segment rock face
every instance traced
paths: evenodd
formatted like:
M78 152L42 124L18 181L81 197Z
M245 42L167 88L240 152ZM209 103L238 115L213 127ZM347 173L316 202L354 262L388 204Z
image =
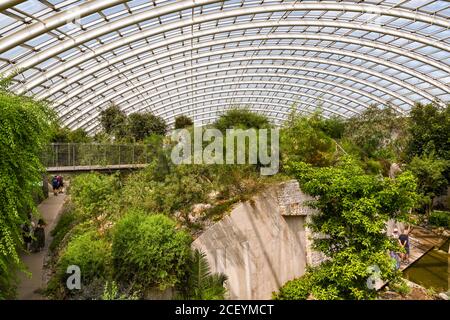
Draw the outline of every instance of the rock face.
M311 240L308 239L309 231L305 226L306 219L315 212L305 204L312 199L300 191L297 181L290 181L270 188L258 195L252 200L238 205L226 216L219 222L213 225L194 241L193 246L205 252L212 272L224 272L228 277L227 283L229 298L234 299L270 299L273 291L275 291L287 281L303 275L307 264L320 263L321 257L310 250Z

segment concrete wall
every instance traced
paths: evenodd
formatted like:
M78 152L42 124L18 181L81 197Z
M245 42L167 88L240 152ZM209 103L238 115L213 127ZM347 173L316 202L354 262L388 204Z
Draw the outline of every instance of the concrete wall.
M228 277L227 285L230 299L270 299L272 292L276 290L287 281L300 276L304 274L307 261L308 252L307 230L304 225L306 218L313 211L303 203L311 198L301 193L297 181L291 181L270 188L258 195L253 200L237 205L232 212L210 228L194 241L193 246L205 252L209 263L213 272L224 272Z

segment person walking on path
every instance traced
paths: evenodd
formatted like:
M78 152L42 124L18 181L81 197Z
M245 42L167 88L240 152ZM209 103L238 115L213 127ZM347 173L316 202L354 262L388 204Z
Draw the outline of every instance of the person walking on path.
M56 177L58 181L58 193L63 193L64 191L64 186L63 177L60 175L59 175Z
M404 248L405 252L403 253L401 253L402 262L406 264L410 263L409 262L410 248L409 238L409 234L411 231L411 227L409 224L408 227L403 230L402 234L400 234L399 238L398 238L400 246L403 248Z
M54 195L55 196L57 196L58 195L59 183L57 176L56 175L52 178L51 182Z
M44 248L45 244L45 231L44 226L45 228L45 223L43 219L39 219L38 223L34 230L33 234L34 238L31 243L31 252L38 252L42 250Z

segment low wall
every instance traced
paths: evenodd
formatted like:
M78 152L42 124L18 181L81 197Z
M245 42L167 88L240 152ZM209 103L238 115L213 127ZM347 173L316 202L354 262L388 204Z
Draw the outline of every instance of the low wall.
M296 181L290 181L267 189L252 200L238 205L233 209L231 213L215 224L194 241L193 246L205 252L209 263L213 272L224 272L228 277L227 285L229 298L234 299L270 299L273 292L287 281L300 276L304 274L307 261L311 259L311 253L309 249L308 230L305 226L306 218L314 212L303 203L311 198L301 192Z

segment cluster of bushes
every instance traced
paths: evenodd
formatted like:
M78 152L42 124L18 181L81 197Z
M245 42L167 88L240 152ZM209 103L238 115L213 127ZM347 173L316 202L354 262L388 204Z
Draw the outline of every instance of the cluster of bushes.
M392 268L392 262L385 252L395 248L383 232L384 224L389 218L407 219L406 212L422 201L439 180L441 189L447 186L445 160L422 154L410 154L410 126L414 119L401 119L389 108L379 110L372 106L359 116L349 120L325 119L318 114L306 117L293 112L280 131L281 155L283 172L298 178L304 191L318 198L314 206L323 212L312 221L311 229L328 237L314 241L316 248L330 258L327 262L298 279L290 282L274 295L277 299L292 298L306 298L310 295L317 299L346 298L354 299L373 298L375 293L366 287L369 266L375 264L380 267L382 279L396 281L399 275ZM190 296L181 289L186 286L192 255L188 249L190 241L189 233L196 233L204 221L219 219L236 202L248 199L264 185L280 179L282 175L269 179L260 177L256 165L173 165L169 159L168 148L163 148L163 140L152 135L145 140L153 145L156 155L147 168L124 177L96 175L85 175L75 178L71 192L75 215L81 220L68 232L70 241L61 241L59 262L61 266L65 253L75 256L72 242L80 246L87 239L97 244L90 249L98 250L105 267L101 283L117 283L119 291L145 290L150 287L175 288L184 296ZM228 128L270 128L268 119L246 110L233 109L223 115L212 126L221 130ZM390 165L395 162L406 162L408 170L394 180L387 177ZM158 220L158 227L166 226L173 236L169 242L158 242L152 220ZM200 213L200 218L192 215L193 206L200 203L208 205L207 209ZM176 248L173 255L167 260L157 256L158 248L165 252ZM177 122L178 129L191 126L191 122L183 118ZM155 261L164 271L154 269ZM202 296L203 292L191 295ZM216 279L220 284L225 280ZM98 261L85 261L94 264Z
M42 196L40 186L44 169L39 160L39 156L48 140L49 129L54 115L45 104L24 96L18 96L8 91L9 80L0 79L0 207L0 299L12 298L16 295L17 271L24 269L19 257L19 252L23 246L22 225L31 223L27 215L32 214L37 216L36 203Z
M435 226L442 227L446 227L450 228L450 212L434 210L430 215L429 218L429 223Z

